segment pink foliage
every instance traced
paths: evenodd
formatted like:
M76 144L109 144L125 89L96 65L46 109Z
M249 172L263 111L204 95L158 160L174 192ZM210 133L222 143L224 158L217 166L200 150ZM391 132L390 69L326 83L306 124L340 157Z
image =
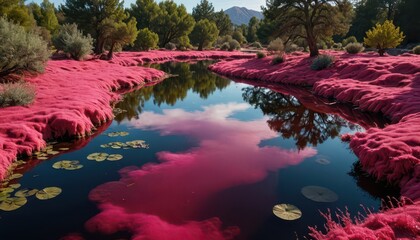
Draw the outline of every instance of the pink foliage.
M27 77L27 81L35 85L37 94L34 103L26 107L9 107L0 109L0 179L3 179L8 168L17 155L22 154L28 155L45 146L45 140L67 136L85 135L91 133L94 127L114 118L110 104L118 99L119 95L113 92L120 89L128 89L146 82L164 78L165 73L154 69L138 67L138 63L142 63L147 59L151 61L167 61L177 59L233 58L247 57L251 55L232 52L197 52L191 51L187 52L154 51L145 53L118 53L111 62L94 60L79 62L70 60L48 61L45 73L35 77Z
M224 204L209 201L228 189L260 182L266 178L268 174L286 166L298 164L306 158L316 155L316 150L308 148L299 152L269 146L259 147L261 140L277 137L276 133L265 127L265 118L245 122L228 117L234 113L250 107L246 104L231 103L205 107L203 111L189 112L179 109L164 110L162 114L143 112L140 119L129 124L136 128L158 130L164 135L187 135L198 141L198 146L183 152L158 152L159 164L149 164L140 168L128 168L121 171L122 178L118 181L106 183L91 191L89 199L99 202L102 212L85 224L88 230L108 234L126 230L133 233L133 239L231 239L243 231L248 231L254 227L259 226L258 221L265 221L268 211L259 211L253 216L254 226L248 226L244 229L240 229L242 221L236 218L234 222L239 226L232 226L222 229L223 219L217 213L230 211L225 201L241 202L240 196L230 200L224 199ZM236 207L240 211L251 213L252 209ZM261 204L253 203L253 208L258 208ZM270 196L270 193L260 193L265 196ZM269 187L264 190L273 191Z
M353 136L345 135L344 140L350 140L350 146L358 157L364 169L378 179L384 179L390 182L399 184L403 196L408 197L415 201L420 202L420 57L416 55L405 54L401 56L392 56L380 57L370 54L351 55L339 52L329 51L328 54L333 55L336 59L332 67L321 71L314 71L310 69L311 58L307 58L307 54L295 54L288 57L286 62L279 65L272 65L270 58L248 60L244 59L227 62L220 62L210 66L211 70L223 75L241 78L286 84L303 85L311 86L315 94L325 97L337 99L339 102L350 103L367 112L379 112L390 118L394 123L382 129L372 127L363 133L357 133ZM420 204L416 204L411 207L420 212ZM386 216L388 212L384 214L371 216ZM418 225L419 219L415 218Z

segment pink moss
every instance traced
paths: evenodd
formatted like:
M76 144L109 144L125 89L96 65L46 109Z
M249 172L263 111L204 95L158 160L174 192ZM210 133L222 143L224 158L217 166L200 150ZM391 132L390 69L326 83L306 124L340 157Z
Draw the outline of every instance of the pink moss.
M101 213L87 222L86 227L89 231L110 234L120 231L130 231L133 235L133 239L214 239L232 239L241 232L253 232L252 228L259 226L258 222L264 222L271 213L260 209L260 201L266 201L267 197L258 200L258 205L253 201L252 206L245 208L235 206L236 211L252 214L253 224L250 226L243 216L238 216L233 222L238 226L228 226L222 216L218 215L232 210L228 203L232 202L236 204L241 201L242 195L222 200L223 204L208 199L214 199L226 190L259 182L267 178L268 174L286 166L298 164L306 158L316 155L316 150L311 148L300 151L287 150L270 146L258 146L262 140L277 137L276 133L265 127L266 118L245 122L230 118L231 114L249 108L247 104L230 103L205 107L203 111L187 112L180 109L164 110L162 114L143 112L139 120L129 123L134 128L158 130L162 135L187 135L198 141L198 146L183 152L158 152L159 164L149 164L139 168L126 168L121 171L122 178L118 181L105 183L91 191L89 198L99 203ZM271 196L272 187L259 188L261 196ZM276 186L276 178L273 178L269 186ZM251 194L245 188L245 196Z
M272 65L270 58L249 60L244 59L227 62L220 62L210 66L211 70L220 74L234 77L286 84L311 86L314 94L329 98L334 98L341 102L353 104L363 111L372 112L379 112L390 118L393 124L389 125L382 129L372 127L363 133L357 133L353 136L347 135L343 138L350 141L350 146L360 160L363 169L377 178L386 180L401 187L401 194L418 203L412 207L420 213L420 71L420 57L416 55L409 55L379 57L373 54L364 54L350 55L345 53L329 51L328 54L334 55L336 60L333 66L325 70L319 71L310 70L311 59L304 52L288 56L286 62L278 65ZM372 218L385 219L389 212L379 214L373 214ZM376 236L362 225L350 225L354 227L360 227L368 231L363 236ZM353 235L342 232L343 236L349 237ZM338 235L329 239L340 239ZM419 224L418 216L415 220Z
M139 53L133 52L116 54L115 58L110 62L94 60L79 62L70 60L48 61L45 73L35 77L27 77L27 81L35 85L37 94L35 102L27 107L9 107L0 109L0 179L4 179L7 169L18 154L28 154L45 146L46 139L89 134L96 126L113 118L112 108L110 104L119 98L119 94L111 92L120 89L128 89L146 82L164 78L165 73L154 69L138 67L138 63L143 63L146 58L152 61L167 61L177 59L236 58L251 56L235 52L196 52L154 51L145 53Z

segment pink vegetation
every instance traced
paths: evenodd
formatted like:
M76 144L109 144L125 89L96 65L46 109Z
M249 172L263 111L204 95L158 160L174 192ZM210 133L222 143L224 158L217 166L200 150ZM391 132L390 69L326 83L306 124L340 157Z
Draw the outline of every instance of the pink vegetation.
M90 199L98 202L102 212L87 222L86 228L90 231L108 234L127 230L134 234L132 239L182 239L186 240L207 239L232 239L241 232L243 236L259 225L258 222L263 222L271 212L260 210L260 201L275 202L270 197L276 185L276 177L272 177L268 187L258 187L258 195L264 197L252 202L252 206L243 206L241 199L254 192L245 187L243 194L223 198L222 202L214 201L227 189L248 186L267 179L268 174L286 166L298 164L306 158L316 155L316 150L308 148L299 152L270 146L260 147L260 142L278 135L265 126L266 118L245 122L230 118L233 113L247 109L250 105L244 104L232 103L205 107L203 111L187 112L180 109L164 110L162 114L143 112L139 120L129 124L136 128L158 130L163 135L188 135L198 142L197 146L185 152L159 152L158 159L163 163L146 165L141 168L129 168L121 170L122 178L118 181L106 183L90 192ZM234 209L246 214L234 219L235 226L230 226L221 215ZM250 218L254 221L251 227L246 220Z
M56 61L48 61L45 73L35 77L25 79L35 85L37 93L36 101L28 107L10 107L0 109L0 179L4 179L7 169L18 154L28 154L44 146L46 139L88 134L98 125L113 118L111 103L119 98L118 94L111 92L120 89L125 89L140 85L147 81L162 79L166 73L153 69L137 67L137 63L142 63L146 61L159 61L181 59L228 58L250 57L248 55L231 52L183 52L155 51L144 53L118 53L112 62L93 60L80 62L68 60Z
M375 54L364 54L352 55L340 52L327 52L336 58L334 65L328 69L320 71L314 71L309 68L313 59L308 58L306 53L296 53L288 56L285 63L278 65L271 65L271 58L246 60L237 60L229 62L221 62L209 67L214 71L223 75L241 78L288 84L312 86L313 92L318 95L325 97L334 98L341 102L350 103L367 112L380 112L391 119L393 124L381 129L372 127L363 133L357 133L353 136L346 135L344 139L350 141L350 146L358 157L364 169L378 179L384 179L392 183L398 183L402 190L402 195L415 201L414 211L403 213L412 217L417 223L417 232L420 221L419 213L420 209L420 56L407 54L396 57L392 56L380 57ZM393 218L395 212L401 210L394 210L381 214L375 214L366 220L377 218L383 220L395 233L399 230L388 224ZM366 231L364 236L376 236L369 233L376 233L371 225L365 224L358 227L371 229L373 232ZM337 226L327 234L330 239L337 239L334 234L339 232ZM352 236L347 231L343 236ZM383 239L392 239L390 236Z

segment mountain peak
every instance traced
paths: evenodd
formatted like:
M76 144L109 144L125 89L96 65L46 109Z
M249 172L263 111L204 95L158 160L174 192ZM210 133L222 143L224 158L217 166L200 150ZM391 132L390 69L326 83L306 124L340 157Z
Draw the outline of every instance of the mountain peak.
M248 24L250 19L255 16L259 19L263 19L263 15L261 12L249 9L242 7L234 6L224 11L230 18L233 24L238 25L244 24Z

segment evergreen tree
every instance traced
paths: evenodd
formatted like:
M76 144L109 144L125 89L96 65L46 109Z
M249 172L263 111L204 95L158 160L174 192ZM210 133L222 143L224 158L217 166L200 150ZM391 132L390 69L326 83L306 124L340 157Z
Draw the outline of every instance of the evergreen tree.
M197 4L197 6L193 8L192 15L197 23L198 22L201 20L206 19L212 21L214 20L214 14L215 14L213 5L206 0L201 0L199 4Z
M420 8L420 0L402 0L398 7L397 11L395 15L395 23L400 26L402 30L406 35L406 41L410 43L416 43L420 42L420 18L418 12Z
M205 48L211 46L213 42L217 39L219 32L214 22L211 22L207 19L202 19L204 20L200 20L195 26L194 29L190 35L190 40L191 38L192 43L198 45L198 50L202 51L204 47Z
M178 6L177 4L170 0L166 0L159 3L159 12L157 17L153 18L151 25L151 30L159 35L159 46L164 47L167 43L176 41L180 38L184 36L188 36L191 32L194 26L195 22L193 17L187 13L185 6L182 4Z
M35 20L36 20L37 25L46 29L51 33L55 33L58 29L59 26L57 17L55 13L55 9L54 4L48 1L49 0L44 0L41 5L41 6L35 3L30 3L29 8L31 11Z
M137 23L135 18L131 18L127 23L122 21L117 22L111 19L105 19L102 24L103 24L102 29L103 27L104 37L107 43L110 47L108 54L108 59L112 59L114 50L116 46L122 47L129 44L133 44L138 34L137 27L136 28Z
M9 20L13 22L18 23L26 29L30 29L34 27L35 25L35 21L29 9L25 6L24 1L25 0L0 0L0 17L5 17Z
M232 34L233 29L233 25L230 19L229 15L228 15L222 10L220 11L215 13L214 16L214 20L219 31L219 35L222 36L228 35Z
M158 16L159 12L159 7L157 3L153 0L137 0L135 4L131 4L131 9L128 10L131 16L135 17L137 21L137 27L138 29L142 29L146 28L151 29L151 24L152 20L156 18Z
M248 42L250 43L254 42L258 40L257 31L258 26L259 28L259 18L258 20L255 16L251 18L248 25L247 33L246 37Z

